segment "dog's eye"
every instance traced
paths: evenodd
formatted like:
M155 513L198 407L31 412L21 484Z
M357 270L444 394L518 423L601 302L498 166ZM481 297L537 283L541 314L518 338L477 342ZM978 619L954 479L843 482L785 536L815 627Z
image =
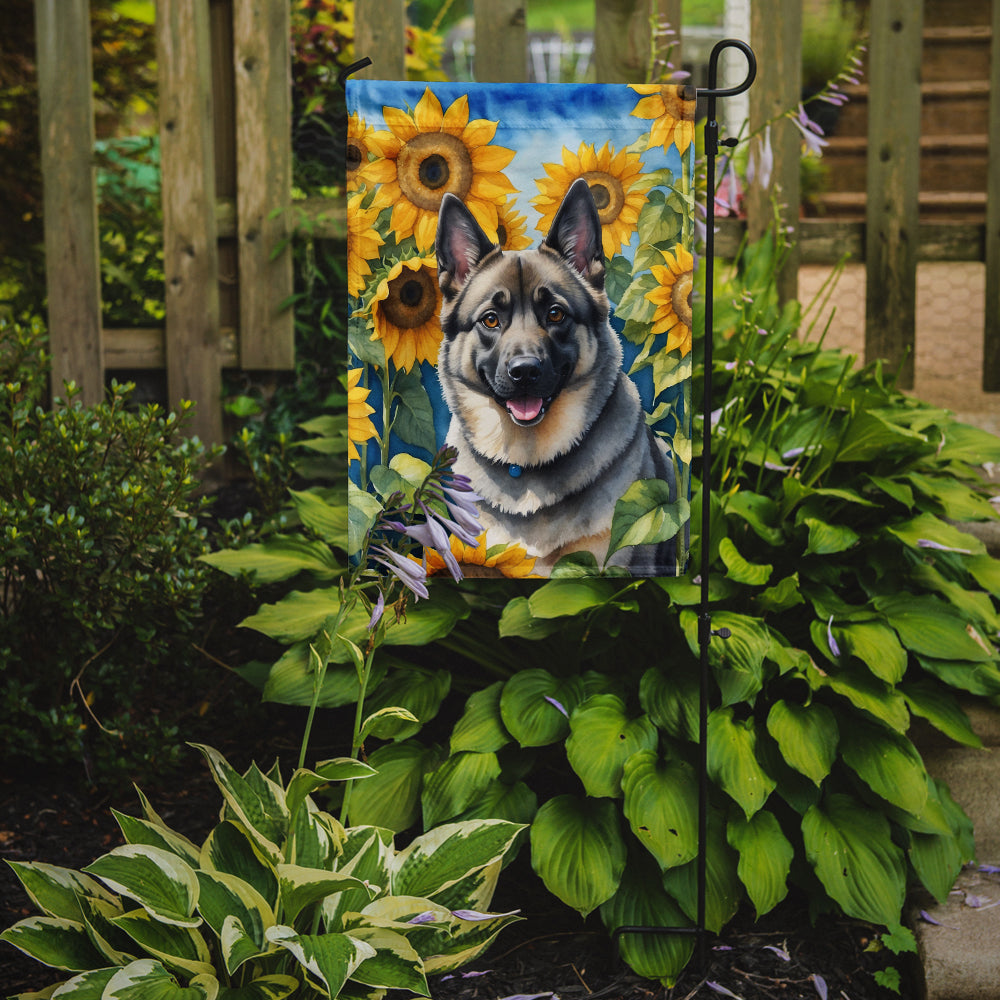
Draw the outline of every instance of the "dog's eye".
M482 316L480 321L484 327L491 330L496 329L500 326L500 320L498 314L493 311L489 311Z
M547 321L551 323L559 323L564 319L566 314L562 307L554 305L548 310L547 317Z

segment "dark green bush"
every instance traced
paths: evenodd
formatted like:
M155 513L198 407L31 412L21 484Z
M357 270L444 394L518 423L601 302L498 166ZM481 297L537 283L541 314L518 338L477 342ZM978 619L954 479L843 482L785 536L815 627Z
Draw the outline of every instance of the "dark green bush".
M204 502L195 500L199 473L209 457L204 446L184 432L188 407L166 415L158 406L129 407L131 386L113 384L104 403L84 407L72 383L50 410L42 407L46 370L40 324L0 323L0 619L0 745L6 758L61 764L82 759L93 775L125 769L138 760L155 767L174 751L175 733L160 696L191 661L190 637L198 620L207 574L196 558L207 550L206 532L197 519Z

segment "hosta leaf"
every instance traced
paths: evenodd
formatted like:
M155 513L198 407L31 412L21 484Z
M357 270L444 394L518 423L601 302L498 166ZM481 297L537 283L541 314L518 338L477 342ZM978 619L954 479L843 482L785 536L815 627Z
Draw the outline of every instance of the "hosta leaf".
M978 584L995 597L1000 597L1000 560L989 555L981 555L964 560L966 567Z
M420 719L406 708L395 706L378 709L366 717L359 732L359 737L364 740L371 736L381 739L404 738L418 731L422 724Z
M698 740L699 722L699 679L694 669L686 669L684 664L673 665L669 673L658 667L651 667L643 675L640 682L639 695L640 705L657 726L676 739L694 741Z
M94 947L83 924L66 918L35 916L20 921L0 933L0 940L7 942L47 966L68 971L81 971L103 966L107 963Z
M620 798L623 766L628 758L638 750L654 750L658 741L658 732L653 722L645 715L635 719L628 719L623 701L615 695L593 695L575 709L570 720L571 733L565 744L568 762L581 780L588 795L596 797Z
M294 921L304 908L329 896L350 889L358 889L369 891L362 881L352 876L333 871L327 871L280 863L277 867L281 897L283 918Z
M237 987L223 987L219 994L218 1000L284 1000L292 995L299 986L299 980L287 975L273 974L260 977L245 985Z
M88 866L85 871L98 877L113 891L136 901L154 918L165 923L185 927L195 927L202 921L195 913L199 892L198 880L191 866L171 852L142 844L128 844L114 849Z
M117 967L109 967L85 972L68 980L56 988L54 992L26 994L20 994L10 1000L28 1000L32 997L39 998L51 996L55 1000L102 1000L106 986L120 969Z
M375 949L367 943L343 933L334 933L318 935L299 935L289 926L278 925L268 929L267 936L270 942L289 951L313 980L321 984L331 996L337 996L347 980L364 961L375 956Z
M737 855L727 844L725 822L721 814L713 811L709 815L707 828L706 871L705 927L717 934L735 913L745 893L737 873ZM696 858L687 864L667 870L662 876L663 887L679 904L686 915L692 920L697 920L698 902L698 862Z
M878 795L907 812L920 815L927 798L927 774L919 754L908 737L855 718L850 723L849 737L841 741L840 752L847 765Z
M350 819L352 825L370 825L400 832L413 825L420 816L420 797L425 773L436 766L438 759L437 752L414 741L406 741L381 747L369 756L369 762L377 771L376 775L352 787L350 803Z
M909 857L915 871L923 884L940 903L945 902L965 861L970 859L963 850L960 836L950 830L942 833L930 833L914 832L910 833ZM930 782L930 795L938 805L942 805L935 782ZM953 805L949 800L947 807Z
M46 915L78 921L83 917L79 897L90 896L113 903L116 899L97 880L75 870L38 862L7 861L9 865L36 907Z
M727 569L727 576L738 583L750 586L762 586L767 583L773 571L773 564L756 564L748 562L739 552L735 544L729 537L723 537L719 543L719 555Z
M740 722L733 718L733 708L714 709L709 715L707 757L708 774L717 785L739 804L748 818L761 808L777 784L759 765L756 755L756 733L753 717Z
M552 579L534 591L528 599L528 604L533 617L545 619L575 615L607 603L619 589L612 580L598 578Z
M143 958L116 972L106 985L102 1000L216 1000L219 994L219 983L210 973L197 976L185 987L180 986L174 976L157 961Z
M289 782L285 796L286 806L290 814L296 813L309 795L333 781L355 780L373 777L377 772L373 767L361 761L348 757L332 759L318 763L314 770L302 768L296 770Z
M344 503L331 503L315 490L300 491L289 489L289 494L295 510L303 524L318 536L326 543L335 544L342 548L347 547L348 521L348 506ZM339 498L343 501L342 493Z
M982 740L974 730L968 716L951 691L932 680L916 680L902 684L900 689L911 712L925 719L950 738L963 745L976 748L983 746Z
M375 949L375 955L363 961L351 975L352 980L369 986L387 989L403 989L422 996L430 996L421 957L403 935L385 928L360 926L350 931L354 939L366 942Z
M922 542L930 542L948 549L953 549L966 552L971 555L983 555L986 551L984 543L972 535L929 513L922 513L907 521L889 526L885 529L910 547L916 549L923 549Z
M907 654L893 630L877 622L857 622L832 627L833 634L842 651L856 657L866 664L873 675L891 685L897 684L906 672Z
M200 867L205 871L225 873L236 877L249 884L274 908L277 901L277 877L273 867L253 841L243 825L230 821L224 821L216 826L202 846L200 861Z
M747 523L759 537L769 545L776 547L782 544L784 536L778 504L770 497L742 489L725 499L725 510L727 515L735 515Z
M952 476L927 476L911 471L906 478L922 494L939 506L944 517L956 522L966 522L980 520L991 520L997 516L988 499Z
M748 820L738 816L730 820L727 829L727 841L739 854L737 873L746 890L759 918L772 909L788 894L787 880L795 850L784 834L774 814L763 809Z
M238 921L240 934L251 941L254 956L265 949L264 931L276 922L271 906L252 886L234 876L216 872L198 871L198 877L200 886L199 911L220 940L224 938L223 931L227 920ZM248 955L235 962L231 962L232 948L223 948L226 954L227 970L231 976Z
M501 769L495 753L462 752L450 756L438 769L426 776L421 799L425 829L456 817L471 805L500 774Z
M450 689L451 675L448 671L417 668L395 670L376 688L366 701L366 710L372 712L388 708L402 708L410 712L417 721L385 719L380 725L379 738L402 740L417 734L422 725L435 717L444 698Z
M143 844L163 849L176 855L192 866L198 865L199 848L187 838L161 824L129 816L112 809L113 814L127 842L131 844Z
M365 826L355 826L348 831L337 867L342 874L353 876L377 891L388 889L390 879L391 855L393 850L391 831ZM343 914L362 911L371 901L371 893L368 888L348 889L322 900L322 911L326 930L345 930L343 923Z
M559 679L543 669L529 669L517 673L505 683L500 700L501 716L505 727L523 747L548 745L564 738L569 730L569 716L583 698L584 694L582 680L578 677Z
M551 893L585 916L611 897L617 891L626 864L626 848L620 831L617 806L607 799L581 799L567 794L547 800L538 811L530 832L532 866Z
M471 962L484 952L503 928L521 919L516 911L473 920L462 919L456 915L447 937L442 933L438 946L425 958L424 967L426 974L452 971ZM452 915L461 914L463 910L455 910Z
M511 846L522 826L501 820L477 820L443 825L418 836L393 860L392 893L433 898L462 879L488 866L500 861Z
M728 706L742 701L751 701L762 686L764 662L771 647L770 633L761 621L750 616L729 612L717 612L712 615L712 630L729 629L730 637L713 636L708 649L708 658L723 695L723 703ZM683 611L679 618L693 656L700 656L698 633L698 617L693 611Z
M519 781L510 785L501 780L497 780L490 783L463 813L456 818L462 820L496 818L520 824L530 824L536 814L538 806L536 794L523 782Z
M262 700L288 705L311 706L315 698L317 707L334 708L356 702L359 694L359 681L354 667L329 663L317 696L316 687L317 677L311 661L309 642L298 642L288 647L282 655L271 667L263 683ZM373 665L369 685L377 685L384 678L386 671L385 657L379 657ZM343 642L335 642L334 655L345 647Z
M777 584L764 590L754 598L756 606L763 612L782 612L805 602L800 589L799 574L796 572L780 580Z
M112 923L123 931L148 953L159 959L170 968L180 970L189 975L212 974L211 956L206 943L201 934L195 929L162 923L149 915L145 910L138 909L113 918Z
M966 691L974 695L991 696L1000 695L1000 670L995 664L987 662L975 663L968 661L953 661L936 659L931 657L918 656L917 661L925 671L951 687Z
M810 808L803 819L802 830L807 858L827 892L841 907L848 916L882 925L898 924L905 894L905 868L902 852L892 841L889 824L884 815L843 794L832 794L823 802Z
M901 694L888 685L872 676L867 669L844 667L825 676L813 667L806 676L814 688L825 687L846 699L857 708L862 709L899 732L905 732L909 724L909 714Z
M640 857L630 858L616 893L600 907L600 915L607 930L612 933L620 927L690 927L691 922L676 903L662 888L655 866ZM625 933L619 939L620 955L638 975L657 980L671 987L690 959L694 948L694 935L674 934Z
M768 731L778 744L783 758L792 767L809 778L818 786L829 773L835 759L839 736L836 720L833 713L828 707L817 702L813 702L805 706L779 699L773 705L768 715L767 726Z
M904 646L918 654L944 660L968 660L974 662L985 662L996 658L995 652L973 625L948 605L932 596L886 595L874 599L875 607L885 615L889 623L897 632Z
M625 763L622 784L624 795L623 811L635 836L656 860L662 870L686 863L696 856L698 851L697 780L690 766L678 760L660 760L653 750L645 750L634 754Z
M889 449L896 446L919 445L926 442L926 438L922 435L896 424L869 410L862 410L853 419L841 442L836 458L838 462L868 461L880 457Z
M535 640L542 639L559 631L564 625L556 619L542 619L533 616L527 597L518 597L511 600L505 605L499 622L498 633L501 638L518 637Z
M859 539L858 533L848 526L832 524L818 519L808 517L803 519L808 529L808 542L805 555L829 555L843 552L855 545Z
M249 575L255 584L267 584L288 579L300 573L308 573L320 580L329 580L343 572L327 543L320 541L312 541L296 536L271 535L264 543L251 543L240 548L213 552L199 558L232 576Z
M689 504L686 498L671 499L671 486L664 481L656 479L645 479L633 483L615 505L612 521L609 555L625 547L660 543L675 537L689 518Z
M509 743L512 738L503 725L500 708L500 697L503 687L503 681L498 681L468 697L463 714L454 727L451 738L450 747L452 754L461 751L494 752Z

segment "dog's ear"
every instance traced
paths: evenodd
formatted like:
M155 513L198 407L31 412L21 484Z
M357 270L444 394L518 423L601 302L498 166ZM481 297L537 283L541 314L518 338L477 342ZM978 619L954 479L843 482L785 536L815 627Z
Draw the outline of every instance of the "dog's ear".
M436 250L439 284L446 299L454 297L466 282L470 272L483 258L498 247L487 236L471 213L457 196L446 192L440 206L436 240Z
M605 269L600 218L589 186L584 178L578 178L570 187L558 209L548 234L541 246L551 248L564 257L585 280L596 288L603 288Z

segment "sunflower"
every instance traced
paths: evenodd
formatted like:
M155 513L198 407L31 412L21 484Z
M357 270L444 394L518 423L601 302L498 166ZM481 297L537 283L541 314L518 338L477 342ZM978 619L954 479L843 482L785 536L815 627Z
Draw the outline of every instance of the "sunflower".
M376 138L374 128L367 126L364 120L355 112L348 115L348 131L346 157L346 178L348 191L355 191L365 184L373 183L372 178L368 176L371 166L371 156L381 156L381 147Z
M636 227L639 213L646 201L646 193L636 187L644 171L639 155L623 150L617 153L607 143L597 152L593 144L581 143L577 155L564 146L562 154L562 164L542 164L549 177L535 181L541 193L532 200L542 217L536 227L545 234L550 229L558 208L573 182L581 177L587 180L594 199L602 226L602 240L605 256L609 258L620 251L623 244L627 244Z
M682 246L676 245L673 253L661 251L665 264L652 266L650 270L659 283L655 289L645 294L645 298L656 306L653 321L652 334L668 332L667 351L679 348L683 357L690 352L692 341L692 315L691 298L693 287L694 260L692 254Z
M535 557L527 557L527 550L520 544L511 544L487 548L485 531L477 537L478 546L467 545L453 535L449 537L451 553L462 567L465 576L470 577L538 578L539 574L534 573ZM444 560L434 549L425 549L428 576L441 575L448 572Z
M348 371L348 461L360 460L360 454L357 446L372 438L378 438L378 433L369 416L376 411L366 401L370 390L358 385L363 369L355 368Z
M643 96L630 114L641 119L653 119L647 149L660 145L665 150L674 144L680 153L684 153L694 141L695 135L694 117L696 104L695 93L692 88L670 84L665 85L647 84L631 84L631 89Z
M387 276L380 281L371 303L374 331L371 340L382 340L387 360L392 360L398 369L407 371L416 363L428 361L435 365L442 334L438 317L441 304L441 294L436 278L436 262L433 256L412 258L394 263Z
M348 289L350 296L359 295L364 289L367 279L372 273L369 261L374 260L378 257L378 249L385 242L375 228L375 222L379 213L377 208L363 208L362 204L365 194L361 192L348 197Z
M445 193L453 193L461 199L486 231L496 232L498 223L498 204L516 190L502 171L514 157L514 150L490 145L499 123L481 119L470 121L468 98L463 94L444 111L437 98L428 87L411 115L400 109L385 107L383 111L389 132L377 132L374 138L380 149L380 157L370 164L364 176L382 185L377 194L378 207L393 206L391 224L399 240L414 233L418 247L428 249L434 241L439 207Z
M527 227L527 218L514 210L514 203L509 199L505 199L503 203L498 206L498 222L496 240L502 251L510 251L522 250L530 246L531 240L525 234Z

